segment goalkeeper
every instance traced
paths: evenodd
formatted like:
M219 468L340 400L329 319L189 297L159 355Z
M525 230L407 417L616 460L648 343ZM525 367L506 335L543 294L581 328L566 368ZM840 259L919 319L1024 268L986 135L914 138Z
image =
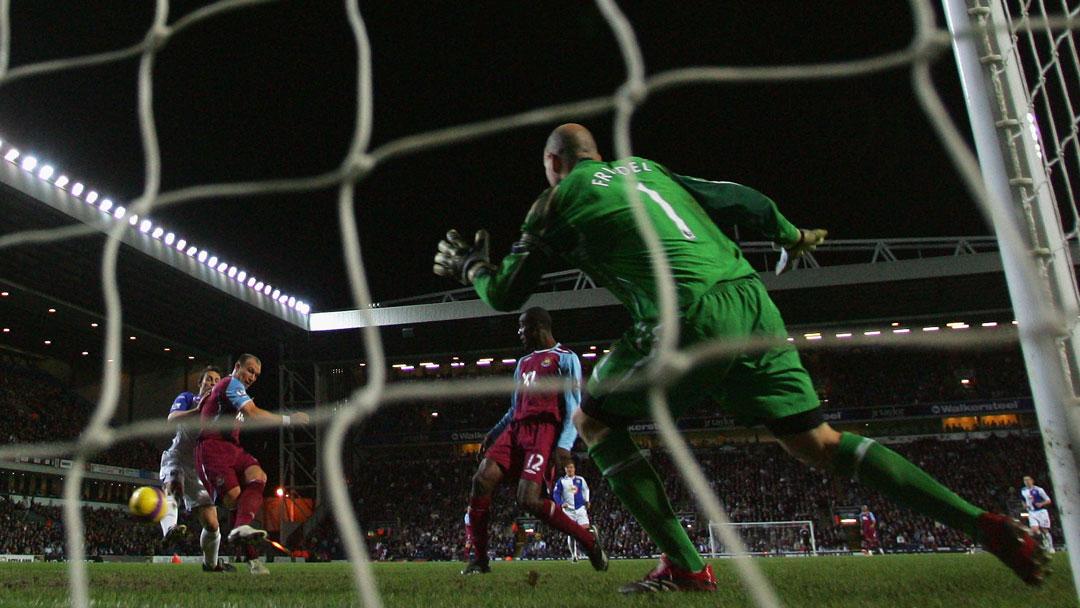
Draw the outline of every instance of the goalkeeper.
M625 593L716 589L715 579L674 514L662 482L629 435L627 424L650 414L645 392L620 390L620 386L640 374L651 360L659 319L656 281L648 250L636 226L626 189L634 184L670 264L675 282L682 347L706 341L762 337L776 339L777 345L764 352L742 352L697 367L668 390L675 417L708 395L714 398L743 425L765 424L787 451L805 463L857 479L899 503L976 538L1031 585L1040 582L1045 555L1019 523L971 505L898 454L868 438L836 431L824 422L811 380L787 336L780 314L740 249L717 226L735 225L753 228L785 249L779 272L824 241L826 230L796 228L779 211L772 200L749 187L676 175L652 160L635 156L604 163L591 133L582 125L566 124L554 129L545 145L543 162L550 187L534 202L525 219L520 237L498 267L489 261L486 231L479 231L471 244L452 229L439 244L433 271L474 286L480 298L497 310L512 311L522 306L555 257L579 267L627 307L635 323L594 368L585 399L573 421L612 490L663 552L659 566L642 580L623 586Z

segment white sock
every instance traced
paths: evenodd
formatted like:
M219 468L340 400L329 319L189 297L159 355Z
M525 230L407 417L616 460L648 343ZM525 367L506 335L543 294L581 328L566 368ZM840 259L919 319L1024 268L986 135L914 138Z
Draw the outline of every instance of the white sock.
M160 522L161 527L162 529L163 537L167 534L170 529L175 526L178 520L178 505L174 496L167 494L165 500L168 510L166 514Z
M218 530L211 532L205 528L201 531L200 540L201 547L204 554L204 562L208 567L213 567L217 564L220 540L221 536Z

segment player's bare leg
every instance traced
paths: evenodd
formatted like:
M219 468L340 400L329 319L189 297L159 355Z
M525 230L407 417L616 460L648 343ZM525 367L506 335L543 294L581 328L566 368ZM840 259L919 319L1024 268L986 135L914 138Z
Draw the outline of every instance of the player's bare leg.
M1039 584L1044 576L1043 567L1047 559L1044 551L1028 530L1010 518L985 511L967 502L902 456L870 439L852 434L836 432L826 422L812 429L799 433L777 436L778 441L791 455L808 464L854 478L898 503L935 520L966 533L983 544L1028 584Z
M580 409L574 413L574 423L581 437L589 447L589 454L600 469L610 488L663 552L659 565L642 580L626 584L619 590L625 593L645 593L661 591L711 591L717 588L711 567L703 561L674 512L666 495L663 483L636 446L625 428L614 429Z
M491 498L495 488L502 482L505 474L499 465L490 459L484 458L480 463L477 470L472 479L469 507L469 514L474 556L460 573L465 574L482 574L490 572L488 551L490 508Z
M175 542L187 535L187 526L184 524L177 525L179 514L179 510L180 498L183 494L183 486L181 481L170 481L165 483L163 489L168 510L160 523L162 530L164 541L167 544Z
M516 498L519 505L545 523L560 531L565 533L584 547L594 569L598 571L605 571L608 567L608 558L596 534L572 519L557 505L548 498L543 496L540 484L534 481L520 479L518 486Z

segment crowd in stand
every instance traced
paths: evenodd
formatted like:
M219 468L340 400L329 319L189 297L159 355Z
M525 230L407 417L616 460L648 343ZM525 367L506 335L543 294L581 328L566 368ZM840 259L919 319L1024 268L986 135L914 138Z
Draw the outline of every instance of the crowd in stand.
M858 347L844 350L802 349L800 354L815 383L818 393L829 408L843 408L1017 397L1030 394L1024 364L1019 349L1013 348L974 352L952 352L919 350L907 351L902 354L892 349Z
M0 407L5 413L5 422L0 433L0 444L75 440L85 428L96 405L63 385L58 379L43 371L29 366L0 361ZM114 445L108 450L93 457L93 462L132 468L156 469L161 450L152 443L139 439Z
M859 347L846 350L805 349L800 352L825 408L830 409L1020 397L1030 395L1020 351L1014 347L983 352L899 351L877 347ZM365 423L360 437L377 440L396 435L424 436L444 440L450 433L465 431L487 431L509 408L509 399L505 397L484 397L470 400L450 399L398 404L377 413ZM400 382L471 378L510 373L514 367L497 363L488 368L449 368L445 366L431 370L419 368L409 371L394 370L394 380ZM596 359L583 359L583 373L587 378ZM696 413L707 414L717 411L713 405L705 404Z
M866 505L878 516L880 537L886 550L932 549L938 547L966 548L971 542L960 533L892 505L885 498L849 480L802 466L771 442L699 448L694 451L709 481L734 521L813 521L817 548L842 550L849 545L847 529L837 526L833 517L839 508ZM467 455L416 453L411 457L399 451L367 454L353 486L359 517L368 532L372 555L384 559L460 559L464 535L463 518L475 459ZM960 440L925 439L891 445L979 507L1019 515L1019 489L1023 475L1032 474L1052 493L1039 437L1002 433L998 436ZM587 459L578 459L578 473L589 480L593 493L590 518L601 530L612 555L626 557L655 555L655 547L605 486L598 472ZM709 550L708 523L698 517L695 503L665 452L653 450L650 459L665 480L675 509L681 515L698 547ZM497 556L512 555L515 549L514 521L530 518L513 504L513 488L505 485L493 500L492 551ZM541 528L539 536L524 540L526 557L566 557L565 539L558 533ZM325 557L342 557L333 526L324 523L308 541ZM796 546L769 546L769 535L751 535L751 550L767 552L801 550Z
M162 543L160 526L133 519L123 508L103 507L83 507L86 549L86 555L91 558L109 556L142 556L175 552L198 555L200 549L193 537L165 548ZM47 506L31 499L12 500L0 494L0 554L23 554L42 555L46 560L59 559L65 554L63 520L60 506Z

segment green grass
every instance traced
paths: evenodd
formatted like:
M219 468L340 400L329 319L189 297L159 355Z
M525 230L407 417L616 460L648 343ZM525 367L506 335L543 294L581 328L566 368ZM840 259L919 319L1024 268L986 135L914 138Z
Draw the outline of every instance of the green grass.
M1065 556L1059 553L1054 561L1055 572L1041 588L1033 589L1024 585L989 555L923 555L828 557L808 559L761 559L757 562L776 587L785 606L794 607L1001 607L1038 606L1042 608L1077 607L1077 598ZM625 598L615 592L619 584L638 578L652 566L652 561L613 561L609 573L594 573L587 563L545 562L494 563L490 575L461 577L458 563L388 563L375 566L383 601L387 607L541 607L545 608L615 606L749 606L749 599L739 586L729 560L714 561L721 591L711 594L691 594ZM89 564L94 606L205 607L358 606L347 564L270 564L272 576L254 577L242 570L234 574L204 575L197 565L145 564ZM65 605L67 578L63 564L0 564L0 605L4 607L37 607ZM533 570L539 575L534 585L528 583Z

